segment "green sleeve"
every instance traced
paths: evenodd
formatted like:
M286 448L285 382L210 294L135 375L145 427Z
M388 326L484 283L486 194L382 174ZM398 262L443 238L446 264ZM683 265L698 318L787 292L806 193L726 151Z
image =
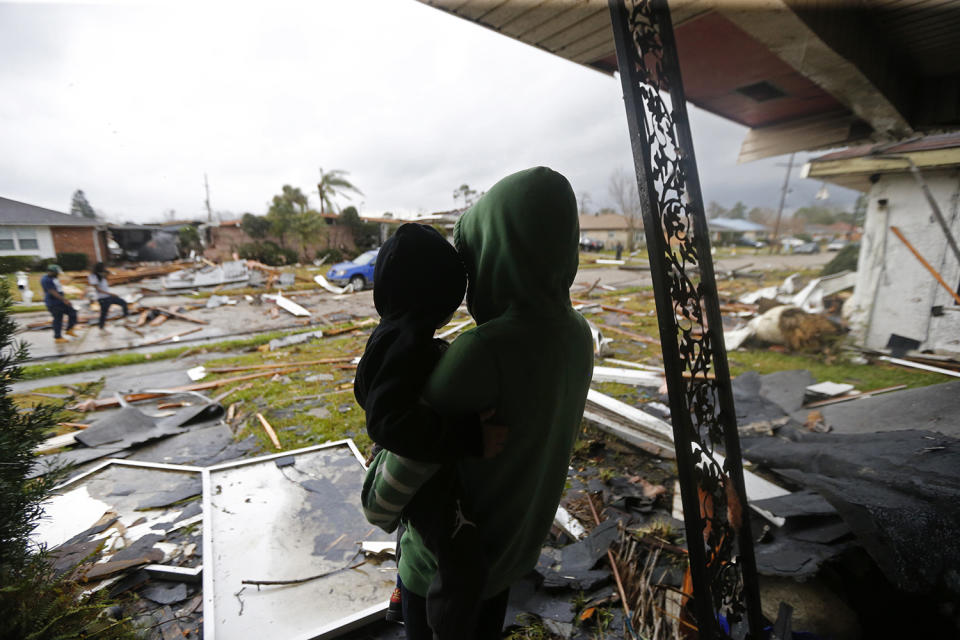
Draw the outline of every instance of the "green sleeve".
M481 329L475 329L463 334L451 344L428 380L424 394L425 401L442 415L454 415L466 412L480 412L495 407L500 396L499 387L501 378L494 353L484 340Z

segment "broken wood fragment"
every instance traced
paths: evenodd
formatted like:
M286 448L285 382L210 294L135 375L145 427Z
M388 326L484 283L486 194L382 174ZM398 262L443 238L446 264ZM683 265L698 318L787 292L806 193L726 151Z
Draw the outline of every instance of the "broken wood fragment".
M156 392L148 392L132 393L125 396L124 400L129 403L158 398L182 392L208 390L234 383L262 377L274 375L278 371L270 370L252 374L176 387ZM117 396L108 398L84 401L70 408L80 411L94 411L107 408L118 407L120 403ZM281 373L289 373L295 369L280 370Z
M144 309L152 309L174 318L197 324L208 325L208 321L193 317L170 309L155 307L146 307L145 305Z
M240 366L234 367L212 368L208 370L211 373L228 373L252 370L258 370L277 369L295 367L300 367L323 364L330 364L350 362L358 356L347 356L327 358L298 362L257 365Z
M274 446L278 449L282 448L276 433L270 424L262 414L258 412L255 414Z
M602 331L606 331L622 335L638 342L659 346L661 345L660 340L652 337L627 331L619 328L608 325L598 323L597 325Z
M164 342L168 340L175 340L183 336L202 330L201 326L177 332L161 337L145 341L139 344L140 347L147 346Z

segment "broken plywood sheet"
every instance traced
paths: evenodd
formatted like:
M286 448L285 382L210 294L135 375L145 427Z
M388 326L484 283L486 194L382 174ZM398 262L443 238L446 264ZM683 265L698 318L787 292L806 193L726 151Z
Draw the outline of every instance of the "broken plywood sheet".
M367 541L389 542L390 538L367 523L360 508L360 490L365 469L353 442L349 440L212 467L204 471L204 547L207 559L204 574L204 637L210 640L257 637L294 638L321 638L382 614L396 582L395 564L389 560L377 564L369 558L361 566L360 543ZM325 577L290 585L243 585L243 581L290 581L328 573Z

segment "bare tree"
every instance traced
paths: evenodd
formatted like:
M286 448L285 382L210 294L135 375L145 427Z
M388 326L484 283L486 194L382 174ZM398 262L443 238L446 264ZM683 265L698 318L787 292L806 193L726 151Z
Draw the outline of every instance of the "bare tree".
M636 180L632 175L621 168L616 170L611 174L608 185L608 194L627 221L627 252L634 251L634 243L635 231L642 227L640 200Z
M589 206L591 202L591 195L587 192L582 192L579 197L579 215L584 216L589 214Z

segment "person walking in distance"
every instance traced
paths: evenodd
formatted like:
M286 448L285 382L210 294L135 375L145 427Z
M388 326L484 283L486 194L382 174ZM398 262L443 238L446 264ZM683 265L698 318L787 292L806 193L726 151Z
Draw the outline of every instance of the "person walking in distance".
M100 309L99 323L98 325L101 330L105 330L105 324L110 306L114 304L120 305L123 311L123 317L128 317L128 306L126 301L112 293L109 289L106 274L106 268L103 262L98 262L91 273L88 277L88 283L94 288L96 296Z
M64 314L69 318L65 334L76 337L75 328L77 320L77 313L71 302L66 299L63 289L58 277L62 270L56 263L48 266L46 275L41 278L41 285L44 295L44 302L51 315L55 342L60 344L70 341L61 334Z

